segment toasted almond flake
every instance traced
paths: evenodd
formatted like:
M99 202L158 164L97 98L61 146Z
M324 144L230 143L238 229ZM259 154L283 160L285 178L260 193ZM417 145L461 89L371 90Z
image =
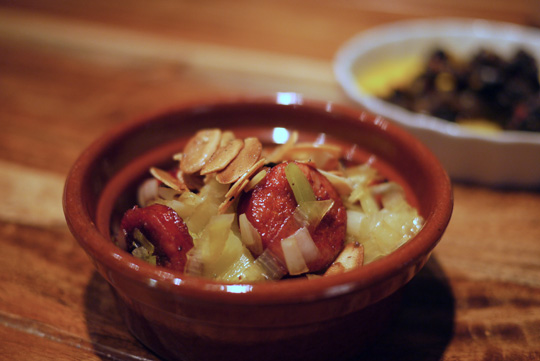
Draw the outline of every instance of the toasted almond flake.
M244 146L230 164L223 170L217 173L216 178L217 181L223 184L229 184L237 181L241 177L259 160L262 150L262 145L258 139L254 137L249 137L244 140Z
M214 129L205 129L198 132L189 140L184 149L184 155L180 164L180 169L187 174L192 174L198 172L219 147L221 136L221 130L216 128Z
M266 157L269 162L277 163L283 160L283 157L288 151L298 140L298 133L297 131L293 131L290 135L288 139L285 143L278 146L269 154Z
M225 199L219 207L218 211L220 214L225 212L227 209L240 194L248 185L250 183L250 179L256 171L260 169L267 161L263 158L258 161L239 179L234 183L225 195Z
M178 170L177 174L176 175L179 181L185 185L189 190L200 190L204 185L204 181L203 177L200 176L195 174L187 174L183 172L181 171L183 170Z
M244 141L240 139L233 139L224 145L220 146L216 151L210 158L202 168L200 174L203 175L220 171L224 169L228 166L239 153L244 146Z
M239 195L244 188L249 183L250 179L253 175L258 170L265 164L266 160L263 158L258 161L247 171L233 184L226 194L225 197L235 196ZM247 181L244 185L244 181Z
M222 214L226 212L231 204L237 199L238 194L240 194L241 190L246 186L249 181L248 179L243 179L245 180L239 180L233 185L237 187L235 187L234 192L231 192L232 186L231 188L225 197L225 199L220 205L218 208L218 214Z
M315 153L322 152L326 152L330 154L335 157L340 157L342 153L342 149L338 146L333 144L325 143L321 144L304 142L302 143L297 143L291 146L285 156L289 156L289 154L304 153L308 153L310 152Z
M255 176L251 178L249 182L246 186L244 190L247 192L251 190L259 183L264 179L267 174L267 169L262 169L262 170L258 172Z
M336 145L326 143L322 144L306 143L298 143L287 149L287 150L283 155L283 160L294 160L298 161L303 160L310 160L317 164L317 168L328 170L335 169L339 162L342 151L340 147Z
M223 131L221 137L220 146L224 146L225 145L229 142L235 139L237 139L232 131Z
M173 160L181 162L183 158L184 154L181 152L179 153L177 153L172 156Z
M333 263L326 271L323 276L339 274L346 272L363 265L364 253L364 248L362 244L356 242L346 244L344 248Z
M177 191L182 192L188 190L187 186L178 179L172 175L168 172L155 167L150 167L150 173L157 179L169 187Z
M343 177L331 172L329 172L319 169L319 172L326 177L338 192L342 196L348 197L351 193L353 189L351 182L347 178Z

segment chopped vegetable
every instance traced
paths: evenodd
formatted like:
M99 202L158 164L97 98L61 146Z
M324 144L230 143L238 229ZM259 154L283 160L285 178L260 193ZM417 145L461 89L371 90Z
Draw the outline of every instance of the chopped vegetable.
M295 162L291 162L287 164L285 170L285 174L294 194L296 201L300 204L304 202L316 201L316 198L312 188L308 180L302 171Z
M154 254L155 249L152 243L137 229L135 229L133 235L134 239L138 242L138 244L134 242L133 246L135 247L132 253L136 257L148 262L156 266L156 257Z
M296 209L294 215L295 220L302 226L309 226L315 229L323 218L327 213L334 205L334 201L330 199L326 200L316 201L306 201L299 204Z
M283 252L287 268L290 275L296 275L304 273L309 271L309 268L307 267L305 259L299 246L297 242L296 234L295 234L280 241Z
M413 237L422 227L423 219L407 201L403 188L397 183L384 179L376 169L367 164L347 166L339 146L324 143L324 135L318 138L322 143L297 143L298 133L292 132L288 142L268 153L257 138L236 139L232 132L212 129L199 131L188 143L184 152L173 156L179 163L175 169L165 170L153 167L149 170L153 178L143 182L137 192L139 205L124 214L116 243L135 256L153 264L224 282L257 282L306 275L310 278L345 272L373 261L391 252Z
M261 239L260 235L247 218L245 213L239 215L239 224L241 236L242 241L251 252L255 255L259 255L263 252L263 248Z

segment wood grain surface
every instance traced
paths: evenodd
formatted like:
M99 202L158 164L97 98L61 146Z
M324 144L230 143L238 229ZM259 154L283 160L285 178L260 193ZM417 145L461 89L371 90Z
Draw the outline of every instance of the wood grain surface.
M344 95L332 75L332 59L339 46L351 36L373 26L403 19L447 16L474 17L531 25L540 24L540 6L536 0L494 0L488 3L481 0L413 0L317 1L297 0L223 1L129 0L118 2L107 0L83 1L0 0L0 315L0 360L158 360L131 336L119 317L109 288L67 230L60 203L65 176L80 152L103 132L120 123L167 105L227 95L266 95L281 91L295 91L312 98L353 105ZM540 360L540 192L491 188L455 183L455 210L449 227L427 266L403 291L403 305L394 325L372 350L356 359L372 360Z

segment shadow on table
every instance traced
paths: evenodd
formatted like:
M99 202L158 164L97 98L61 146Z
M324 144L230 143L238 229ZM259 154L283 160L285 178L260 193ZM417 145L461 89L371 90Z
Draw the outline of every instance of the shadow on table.
M86 288L85 297L85 315L88 332L95 354L103 360L126 360L149 361L159 360L160 359L141 345L131 334L125 325L118 311L113 294L109 285L99 273L95 270Z
M429 361L440 360L453 334L454 316L454 299L446 278L435 257L431 257L426 265L411 282L403 288L401 306L393 322L376 344L356 357L346 360L351 361L400 360ZM88 331L96 354L104 360L159 360L156 356L144 348L128 331L117 310L114 299L108 283L95 271L86 289L85 300L85 314Z
M455 304L453 294L445 276L435 257L431 258L425 266L403 289L401 306L393 322L376 344L358 356L347 360L352 361L398 360L403 361L431 361L440 360L453 334L454 328Z

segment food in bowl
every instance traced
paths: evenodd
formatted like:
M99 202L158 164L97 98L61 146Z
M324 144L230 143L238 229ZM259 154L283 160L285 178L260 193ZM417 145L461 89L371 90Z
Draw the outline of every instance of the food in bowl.
M447 50L437 48L421 63L418 57L414 59L395 60L394 65L383 68L379 65L379 71L365 70L359 73L358 82L364 88L373 90L374 94L389 102L414 112L427 114L463 125L472 129L487 131L514 130L540 132L540 86L537 61L530 53L523 49L519 49L507 60L494 51L487 49L480 49L468 59L459 58ZM389 67L394 72L381 77L381 73L388 72Z
M285 130L289 137L282 145L265 147L257 137L237 138L232 131L213 128L200 130L189 139L182 152L173 155L174 165L166 169L150 167L151 177L141 182L137 192L138 204L123 213L115 239L121 248L150 263L188 274L226 282L255 282L302 276L311 278L344 272L371 262L392 252L413 237L423 226L423 218L407 200L403 188L394 180L387 179L370 163L354 163L342 147L325 141L325 135L321 133L315 142L298 142L298 132Z
M520 48L508 61L492 51L483 49L474 55L470 61L458 60L448 52L439 49L432 53L426 63L424 69L411 83L393 90L386 100L412 111L430 114L446 120L457 122L466 125L478 121L489 124L500 129L532 131L540 131L540 118L535 119L530 113L521 115L526 103L539 97L540 86L536 61L532 55Z

